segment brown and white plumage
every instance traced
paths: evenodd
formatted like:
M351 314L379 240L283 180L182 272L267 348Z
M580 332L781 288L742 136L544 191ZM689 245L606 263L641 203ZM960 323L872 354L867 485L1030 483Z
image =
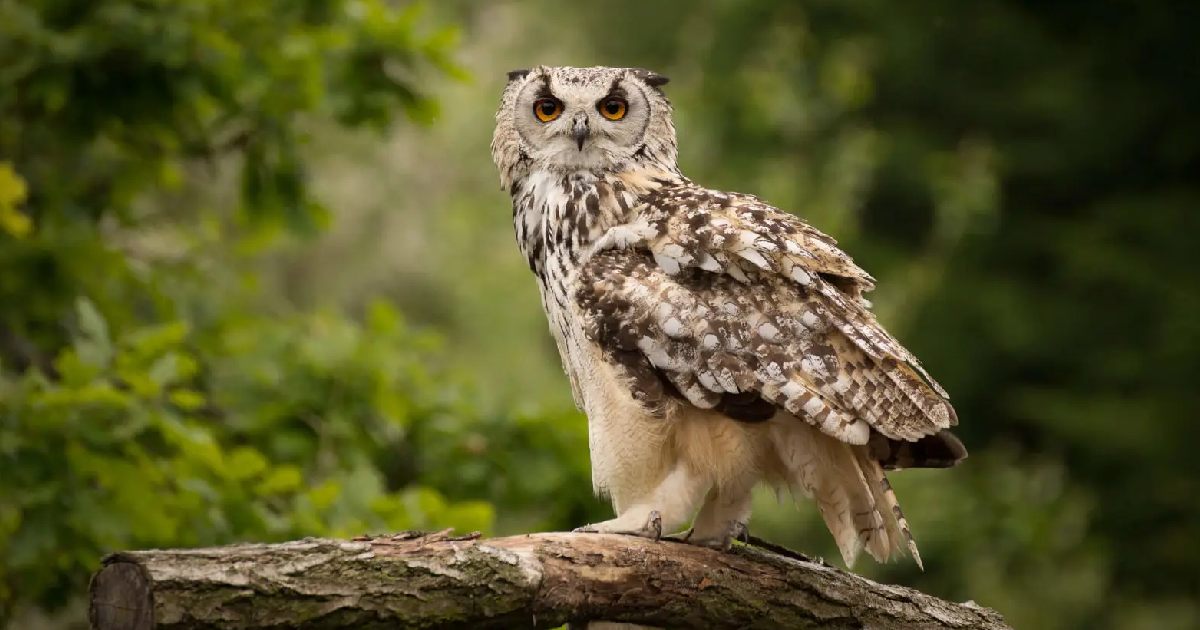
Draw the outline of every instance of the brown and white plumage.
M904 546L921 562L883 469L910 466L950 466L966 456L961 444L946 430L957 421L944 391L876 320L863 296L875 282L823 233L749 195L714 191L695 185L678 171L670 106L659 88L666 80L645 70L602 68L539 68L510 74L492 147L504 187L512 194L517 240L533 271L578 404L588 415L595 487L612 498L618 517L593 529L648 534L685 524L697 509L692 540L721 546L749 517L749 492L758 481L801 490L815 500L847 563L863 548L882 561Z

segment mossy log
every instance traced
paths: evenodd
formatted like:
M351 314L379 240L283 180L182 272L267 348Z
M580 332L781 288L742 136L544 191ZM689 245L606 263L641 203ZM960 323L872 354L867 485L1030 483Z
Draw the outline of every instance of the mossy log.
M970 603L951 603L905 587L878 584L819 562L743 545L728 553L678 543L600 534L545 533L490 539L413 533L348 540L308 539L278 544L251 544L209 548L121 552L108 556L91 582L89 616L92 627L99 630L226 628L546 628L598 618L668 628L1008 628L997 613Z

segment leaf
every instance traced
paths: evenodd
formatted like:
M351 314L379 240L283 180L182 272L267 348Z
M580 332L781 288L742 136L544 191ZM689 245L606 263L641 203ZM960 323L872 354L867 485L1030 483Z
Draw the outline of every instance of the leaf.
M300 469L291 465L282 465L274 468L255 488L256 493L260 495L271 495L289 493L299 489L302 483L302 477Z
M83 361L74 349L66 349L60 353L54 362L54 367L64 387L77 387L88 383L100 376L103 372L102 366L90 361Z
M173 321L157 325L147 326L136 330L124 337L122 341L130 351L140 357L154 357L182 344L190 333L190 325L184 321Z
M309 499L317 510L324 510L331 506L338 498L341 494L341 489L340 484L331 480L318 485L312 488L307 494Z
M250 447L238 447L229 454L226 463L226 472L233 478L237 480L246 480L257 476L267 469L268 463L260 452Z
M106 320L87 297L79 296L76 301L76 310L80 336L76 341L76 351L81 360L99 366L108 365L113 355L113 349Z
M32 229L32 223L29 217L19 211L16 207L24 202L27 196L27 189L24 180L19 176L8 162L0 162L0 229L13 237L22 238L28 235Z
M184 388L172 390L168 395L168 400L175 406L184 411L195 411L204 407L207 402L204 396L195 390Z
M166 386L175 382L179 375L179 357L174 353L168 353L158 358L151 366L147 374L150 380L160 387Z

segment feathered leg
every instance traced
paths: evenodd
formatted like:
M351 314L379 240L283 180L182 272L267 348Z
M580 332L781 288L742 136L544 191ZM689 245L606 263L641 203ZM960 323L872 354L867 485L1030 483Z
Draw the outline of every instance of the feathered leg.
M729 549L733 540L745 536L751 511L752 490L755 479L749 478L747 483L721 488L715 487L710 490L706 500L693 523L693 528L680 538L689 543L724 550Z
M616 518L578 528L576 532L616 533L655 538L659 538L664 530L671 531L680 527L688 521L708 488L709 480L695 473L682 463L677 463L663 479L645 495L631 502L629 506L624 508Z

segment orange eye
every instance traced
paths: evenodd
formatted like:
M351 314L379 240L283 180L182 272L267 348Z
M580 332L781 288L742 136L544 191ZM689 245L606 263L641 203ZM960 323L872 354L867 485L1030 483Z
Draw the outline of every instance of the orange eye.
M623 98L615 97L609 97L601 101L597 106L598 110L604 118L614 121L622 119L625 115L627 110L627 103Z
M537 99L533 105L533 110L536 117L541 121L547 123L552 121L559 117L563 110L562 103L557 99L550 97Z

